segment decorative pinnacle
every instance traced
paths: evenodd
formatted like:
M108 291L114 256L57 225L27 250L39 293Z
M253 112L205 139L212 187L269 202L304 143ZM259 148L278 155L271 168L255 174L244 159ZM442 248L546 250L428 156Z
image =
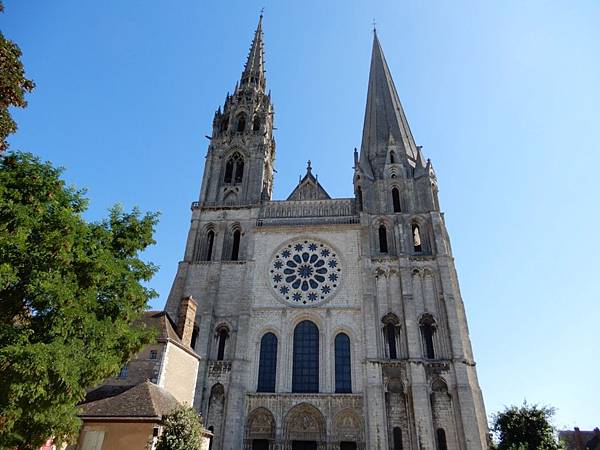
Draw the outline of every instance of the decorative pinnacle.
M308 160L307 163L307 172L310 173L311 173L312 169L311 160Z

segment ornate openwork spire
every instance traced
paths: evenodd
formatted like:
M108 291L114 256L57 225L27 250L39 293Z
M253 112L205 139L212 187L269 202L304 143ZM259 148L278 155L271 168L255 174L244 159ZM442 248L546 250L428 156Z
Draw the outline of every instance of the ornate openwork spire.
M379 41L376 30L374 30L374 34L365 117L360 158L360 166L369 176L373 176L373 163L379 163L384 160L387 153L387 149L391 139L400 149L402 154L410 160L413 166L417 156L417 149L400 101Z
M240 86L243 87L247 85L256 85L264 90L266 85L266 81L264 73L264 57L263 38L262 23L263 15L261 11L258 24L250 50L247 61L245 65L241 80Z

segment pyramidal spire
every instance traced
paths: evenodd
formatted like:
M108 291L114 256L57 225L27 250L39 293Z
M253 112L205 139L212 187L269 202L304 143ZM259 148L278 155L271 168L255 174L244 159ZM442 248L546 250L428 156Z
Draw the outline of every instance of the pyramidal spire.
M264 73L264 59L263 38L262 23L263 15L261 11L258 24L244 69L242 76L240 85L243 87L247 85L256 85L264 89L266 84Z
M373 169L374 162L379 166L384 164L390 140L399 147L402 154L401 157L407 157L414 167L418 152L385 58L375 29L374 34L365 116L360 157L360 167L370 176L374 176Z

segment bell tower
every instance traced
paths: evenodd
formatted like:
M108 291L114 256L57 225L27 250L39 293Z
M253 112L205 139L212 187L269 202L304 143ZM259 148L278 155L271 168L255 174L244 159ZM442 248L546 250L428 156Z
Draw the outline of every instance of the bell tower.
M211 207L227 205L254 205L271 198L273 178L273 165L275 154L275 142L273 136L273 110L270 93L266 91L266 82L264 66L262 19L261 15L240 81L236 85L233 94L227 94L223 107L216 111L213 121L213 129L207 154L200 196L200 207Z

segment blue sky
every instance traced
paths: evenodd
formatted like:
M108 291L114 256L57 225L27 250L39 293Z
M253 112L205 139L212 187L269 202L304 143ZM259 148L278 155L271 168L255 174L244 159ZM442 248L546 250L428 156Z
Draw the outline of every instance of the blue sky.
M190 220L190 203L197 199L213 114L239 78L261 7L266 6L264 23L268 83L275 103L277 153L274 198L284 198L291 192L310 157L321 182L332 196L352 196L352 148L360 146L369 64L373 18L415 138L435 167L440 185L440 197L451 238L488 414L524 400L557 406L556 425L589 428L600 425L599 275L598 188L600 125L600 1L585 1L388 1L220 2L139 0L90 2L75 0L4 0L6 12L0 18L1 31L20 45L28 75L38 83L26 110L14 112L21 130L11 139L13 148L30 151L66 168L65 179L87 189L91 204L88 219L100 219L114 202L162 213L156 244L146 255L161 268L151 284L161 295L152 306L162 308L183 251Z

